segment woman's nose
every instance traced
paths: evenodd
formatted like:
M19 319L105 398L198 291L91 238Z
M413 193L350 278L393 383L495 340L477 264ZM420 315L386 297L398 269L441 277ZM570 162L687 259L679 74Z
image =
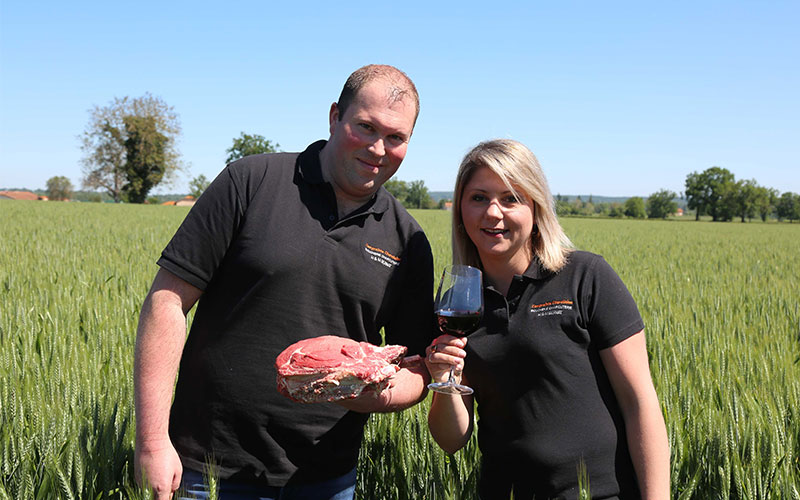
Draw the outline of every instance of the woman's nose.
M491 201L488 206L486 211L486 215L490 217L499 219L503 217L502 211L497 202Z

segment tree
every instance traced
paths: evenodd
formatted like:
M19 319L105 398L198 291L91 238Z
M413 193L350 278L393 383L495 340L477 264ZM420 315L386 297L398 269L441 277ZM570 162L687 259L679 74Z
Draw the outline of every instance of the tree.
M608 215L615 218L621 218L625 216L625 208L621 203L617 202L612 202L610 205Z
M572 209L571 204L567 200L563 199L558 199L555 204L556 206L556 212L558 216L566 216L571 215Z
M190 190L190 194L196 198L199 198L200 196L205 190L209 186L210 182L202 173L200 175L191 180L189 184Z
M167 136L159 132L155 119L151 116L139 116L129 115L124 117L123 121L126 133L125 148L126 155L125 172L126 182L121 189L130 203L144 203L150 190L160 183L166 171L166 148L169 141Z
M125 192L138 198L142 189L148 189L160 183L170 183L182 168L176 143L181 131L177 113L161 99L148 94L138 98L116 98L106 107L95 106L90 112L90 121L80 138L83 152L83 186L92 189L102 189L116 202L121 201ZM141 172L144 178L136 178L136 172ZM153 173L153 169L159 170L161 174ZM160 162L155 166L154 161ZM130 169L128 163L131 159Z
M685 193L688 203L688 208L696 210L698 221L700 215L707 213L711 215L714 221L720 220L729 215L728 205L722 203L730 193L735 181L734 175L726 169L714 166L699 174L695 172L688 175L685 182L686 189Z
M790 192L784 192L778 200L776 210L779 220L788 219L790 222L794 220L800 220L800 195Z
M408 194L406 200L408 204L408 208L428 208L433 204L427 188L422 180L411 181L408 187Z
M408 196L408 184L404 181L396 179L390 179L384 183L383 186L386 190L400 202L405 206L406 200Z
M763 222L766 222L769 215L773 213L777 204L778 196L778 192L776 189L759 186L756 189L754 205L756 211L761 218Z
M646 216L645 204L643 199L639 197L633 197L626 200L624 206L624 212L626 216L636 218L645 218Z
M696 210L696 222L705 212L705 186L702 178L702 174L698 174L697 172L693 172L687 176L685 183L685 196L687 200L687 208Z
M273 143L263 136L256 134L251 135L241 132L240 137L234 138L232 146L226 150L227 155L226 164L249 155L278 152L280 147L278 143Z
M745 222L745 218L751 219L756 216L756 204L759 193L759 187L754 179L750 180L741 180L736 183L736 188L733 192L733 206L736 216L741 217L741 222Z
M73 186L71 182L67 177L61 176L54 176L47 180L46 184L47 188L48 198L51 200L63 201L71 198L73 191Z
M662 189L657 192L652 194L647 198L646 205L646 211L649 218L658 218L665 219L670 215L675 213L677 209L677 203L673 200L678 196L673 191Z

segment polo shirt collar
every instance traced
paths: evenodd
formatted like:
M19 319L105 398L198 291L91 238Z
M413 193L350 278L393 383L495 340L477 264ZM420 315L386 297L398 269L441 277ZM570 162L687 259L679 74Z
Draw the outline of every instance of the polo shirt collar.
M320 140L311 144L298 156L298 172L303 179L310 184L330 184L323 178L320 159L320 153L323 147L327 144L327 140ZM383 213L388 210L391 196L382 186L364 205L355 211L355 213Z
M532 261L529 266L523 274L524 277L529 279L536 280L540 280L545 279L553 275L553 272L544 268L540 261L538 257L534 257Z

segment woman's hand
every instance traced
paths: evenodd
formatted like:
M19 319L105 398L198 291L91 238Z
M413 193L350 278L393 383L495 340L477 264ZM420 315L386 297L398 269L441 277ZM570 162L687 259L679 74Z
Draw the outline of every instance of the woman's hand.
M454 380L459 384L466 354L464 348L467 343L467 337L457 337L445 334L436 338L426 350L425 363L430 373L433 382L446 382L449 377L451 367L454 367Z
M473 395L446 394L433 392L428 418L429 429L433 438L442 449L451 454L462 448L470 438L473 427ZM467 337L457 337L445 334L436 338L426 350L425 364L434 382L446 382L450 374L450 368L454 367L454 381L460 384L466 353L464 349L467 343Z

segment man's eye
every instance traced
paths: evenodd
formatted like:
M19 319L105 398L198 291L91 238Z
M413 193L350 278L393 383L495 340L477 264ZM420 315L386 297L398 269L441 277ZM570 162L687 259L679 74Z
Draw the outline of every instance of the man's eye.
M394 145L399 145L405 142L403 137L396 135L393 134L388 137L390 143Z
M359 127L370 132L373 131L373 127L369 124L365 123L359 123Z

